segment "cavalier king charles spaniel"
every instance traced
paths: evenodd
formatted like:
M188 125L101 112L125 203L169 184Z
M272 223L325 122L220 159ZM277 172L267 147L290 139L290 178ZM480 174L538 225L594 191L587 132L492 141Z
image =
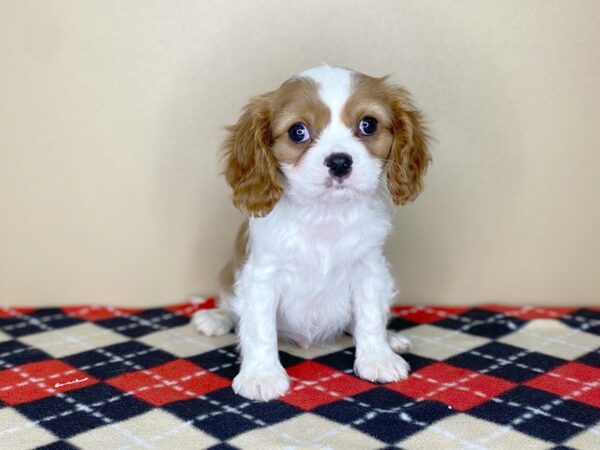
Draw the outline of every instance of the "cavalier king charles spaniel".
M427 147L427 135L420 112L415 108L407 91L383 78L376 78L343 68L320 66L297 74L273 91L251 99L236 124L229 128L223 150L226 180L233 190L233 204L249 216L239 230L234 257L221 273L222 288L219 309L198 311L192 320L199 331L208 336L224 335L237 327L242 360L239 373L233 381L233 391L250 399L268 401L286 393L291 385L278 357L278 338L290 339L304 348L347 332L353 336L356 348L354 370L359 377L374 382L393 382L407 377L409 366L399 354L407 351L411 345L405 337L386 330L390 306L397 292L383 252L384 242L391 228L390 206L403 204L414 199L422 189L422 178L431 159Z

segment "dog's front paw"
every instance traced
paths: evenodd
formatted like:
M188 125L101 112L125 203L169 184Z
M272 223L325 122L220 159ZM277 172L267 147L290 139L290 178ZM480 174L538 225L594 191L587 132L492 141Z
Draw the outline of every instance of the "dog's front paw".
M268 401L279 397L283 395L289 390L290 384L289 379L284 369L281 366L273 369L265 369L241 370L239 374L233 379L232 387L235 393L252 400Z
M355 373L361 378L373 382L386 383L398 381L407 378L410 367L408 363L401 357L391 351L377 352L356 359L354 367Z
M402 334L398 332L394 331L388 331L387 335L387 339L390 346L395 353L401 354L409 352L412 348L412 344L409 339Z
M192 323L199 332L207 336L221 336L230 332L233 327L233 322L230 316L226 311L219 309L204 309L196 312L192 317Z

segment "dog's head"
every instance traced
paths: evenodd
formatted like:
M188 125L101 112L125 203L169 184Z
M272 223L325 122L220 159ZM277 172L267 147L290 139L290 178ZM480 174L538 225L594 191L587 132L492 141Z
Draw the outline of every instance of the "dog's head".
M225 177L232 189L234 205L252 216L266 216L284 194L298 201L349 201L359 196L375 196L383 174L387 179L387 188L394 203L399 205L414 199L422 189L422 179L430 160L427 144L427 136L420 113L414 106L407 91L390 83L384 78L375 78L346 69L322 66L300 73L284 83L276 90L251 99L236 124L229 128L229 135L224 145Z

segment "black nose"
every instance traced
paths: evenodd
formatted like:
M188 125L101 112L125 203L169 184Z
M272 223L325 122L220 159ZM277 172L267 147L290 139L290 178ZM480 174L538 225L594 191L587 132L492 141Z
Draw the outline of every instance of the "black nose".
M329 168L329 172L332 176L339 177L343 177L349 174L351 170L352 162L353 162L351 156L345 153L334 153L325 158L324 164Z

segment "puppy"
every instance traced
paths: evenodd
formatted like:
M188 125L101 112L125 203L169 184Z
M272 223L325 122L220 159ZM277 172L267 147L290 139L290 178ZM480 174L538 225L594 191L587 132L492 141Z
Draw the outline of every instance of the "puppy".
M223 335L237 325L242 359L240 371L233 381L233 391L247 398L266 401L282 395L290 388L289 379L278 358L278 337L290 339L303 347L338 336L345 331L353 335L356 347L355 372L361 378L375 382L393 382L407 377L409 366L399 354L411 345L404 337L386 332L389 308L397 292L382 249L391 227L389 204L401 205L414 199L422 189L422 179L430 160L422 117L405 89L391 84L384 78L375 78L344 68L321 66L297 74L275 90L251 99L236 124L230 128L224 147L225 178L233 190L233 204L249 215L238 233L235 258L223 269L220 309L198 311L192 320L199 331L207 335Z

